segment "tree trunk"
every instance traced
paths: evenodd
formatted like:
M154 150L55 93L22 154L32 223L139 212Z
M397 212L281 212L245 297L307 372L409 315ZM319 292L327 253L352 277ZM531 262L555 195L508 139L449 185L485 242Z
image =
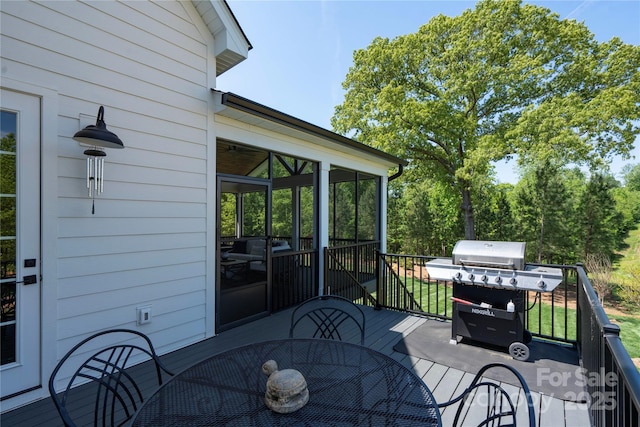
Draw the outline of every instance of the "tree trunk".
M464 217L465 237L466 240L474 240L476 239L474 219L473 208L471 198L471 193L469 189L462 189L462 204L461 209Z
M544 235L544 222L545 224L544 217L544 208L541 214L540 231L539 241L538 256L537 262L540 263L542 262L543 245Z

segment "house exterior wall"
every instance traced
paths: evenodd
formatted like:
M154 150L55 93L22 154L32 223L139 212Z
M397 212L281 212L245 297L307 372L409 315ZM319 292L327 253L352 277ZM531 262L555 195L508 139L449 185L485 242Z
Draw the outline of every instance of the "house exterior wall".
M44 383L56 362L77 341L95 331L116 327L136 328L150 335L161 354L213 335L214 263L206 260L212 259L215 180L215 136L210 89L215 77L214 39L191 2L51 2L3 1L1 22L2 88L36 95L42 99L42 282L42 370ZM95 121L99 105L104 105L106 126L124 141L125 150L106 149L104 193L96 198L94 216L87 196L85 148L71 138L76 131ZM152 304L152 323L136 327L136 307Z
M215 87L216 62L230 68L244 53L240 28L226 29L234 24L224 2L212 4L207 1L52 2L0 1L1 88L39 97L41 108L41 307L32 314L41 317L41 388L2 402L2 411L48 396L46 382L57 361L77 342L96 331L118 327L138 329L150 336L160 355L214 335L215 279L216 137L224 138L319 162L326 181L331 165L382 176L382 210L386 209L386 176L389 163L355 150L331 145L330 141L302 133L294 135L268 126L252 125L213 113L217 107L210 88ZM107 127L124 141L124 150L106 149L104 193L95 199L95 215L86 190L86 149L71 137L87 125L94 124L101 104ZM136 307L152 305L152 322L136 325ZM319 199L328 207L328 185ZM326 235L319 242L329 244Z

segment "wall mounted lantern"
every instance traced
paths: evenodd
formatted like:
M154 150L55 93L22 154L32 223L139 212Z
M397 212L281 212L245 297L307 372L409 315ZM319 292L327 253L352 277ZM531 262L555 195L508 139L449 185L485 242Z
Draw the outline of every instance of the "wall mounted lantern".
M104 160L107 154L97 147L122 149L124 146L123 142L113 133L107 130L104 120L104 107L100 105L96 121L96 125L90 125L79 131L72 138L81 143L93 146L93 148L85 150L84 153L87 157L87 182L88 194L92 199L92 214L95 214L95 197L103 192L104 188Z

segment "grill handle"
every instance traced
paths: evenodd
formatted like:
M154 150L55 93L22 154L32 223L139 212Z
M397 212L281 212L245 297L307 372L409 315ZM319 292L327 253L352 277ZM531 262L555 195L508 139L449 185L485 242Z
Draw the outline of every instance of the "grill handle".
M503 268L507 267L515 270L517 268L513 262L509 263L505 263L488 261L468 260L462 259L458 261L462 265L468 264L472 266L479 266L496 267Z

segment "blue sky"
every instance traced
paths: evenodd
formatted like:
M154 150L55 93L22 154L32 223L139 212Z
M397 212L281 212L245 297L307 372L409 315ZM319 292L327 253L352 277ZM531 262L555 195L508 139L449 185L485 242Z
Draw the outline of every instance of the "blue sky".
M302 0L280 1L226 0L252 45L249 58L218 78L217 89L234 93L327 129L331 129L330 122L335 106L342 103L344 94L341 85L352 63L352 55L355 50L366 48L376 36L392 38L414 32L434 16L440 14L456 16L475 5L473 1L440 1L430 0L412 1ZM640 0L609 1L597 0L575 1L531 1L527 3L543 6L558 14L561 19L574 19L585 24L599 41L607 41L616 35L629 44L640 45ZM503 182L516 182L515 162L497 164L498 179ZM640 164L640 137L633 152L635 159L625 160L615 159L612 165L612 173L617 174L625 163Z

